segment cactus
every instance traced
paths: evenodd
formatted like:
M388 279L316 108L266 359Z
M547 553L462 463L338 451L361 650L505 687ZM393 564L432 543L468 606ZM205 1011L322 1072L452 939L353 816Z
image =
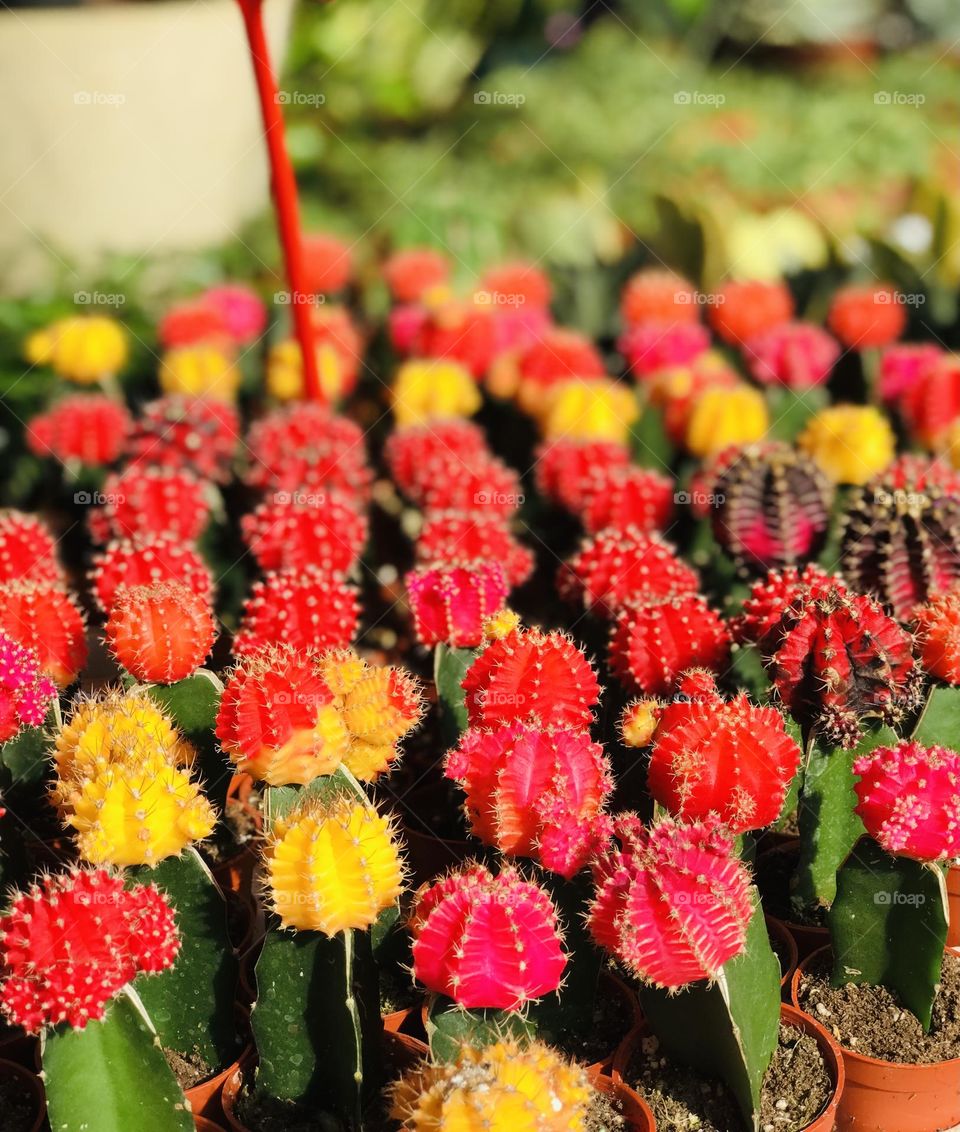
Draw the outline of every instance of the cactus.
M495 368L491 378L499 393L505 396L515 395L524 412L535 415L540 411L553 388L558 384L573 379L603 378L606 372L604 361L598 349L587 336L576 331L559 327L549 327L532 342L523 349L505 359Z
M411 345L411 351L417 358L438 360L447 365L458 364L473 380L482 377L493 358L496 345L495 325L490 308L473 302L449 298L432 305L426 309L426 316L419 324Z
M433 1065L422 1063L409 1070L391 1089L391 1115L406 1132L439 1132L456 1129L460 1132L585 1132L588 1107L592 1093L585 1071L538 1041L524 1045L509 1037L479 1050L468 1043L460 1047L455 1061L449 1064Z
M780 640L770 660L771 678L785 707L803 728L814 730L827 743L852 748L858 741L863 720L876 719L892 724L917 702L916 674L909 635L868 596L848 593L841 586L799 595L785 611L777 631Z
M244 606L240 624L233 641L233 654L238 657L252 656L265 648L282 644L301 650L314 650L347 646L357 633L360 611L357 589L339 575L314 566L273 571L254 584Z
M910 619L915 606L943 593L960 579L960 502L953 472L946 483L937 465L915 460L902 463L852 495L845 517L840 551L844 574L852 588L875 595L900 620Z
M105 627L106 640L117 662L139 681L169 684L185 679L198 669L210 652L216 635L216 627L209 599L198 595L183 582L165 581L142 586L125 587L115 596Z
M645 268L632 275L627 281L621 294L620 309L624 323L628 325L653 323L660 325L698 322L700 317L696 291L693 284L683 277L667 269L655 268Z
M753 706L744 693L725 701L717 692L709 673L694 692L681 680L679 691L693 697L668 703L660 713L648 774L648 787L654 799L683 821L703 820L716 813L731 833L737 834L767 826L779 817L791 782L800 766L801 748L787 732L782 714L774 708Z
M754 573L800 563L815 557L822 549L827 537L833 492L831 482L810 459L783 442L747 446L730 459L709 487L716 500L711 513L712 530L717 542L731 555L742 570Z
M849 285L836 290L827 317L827 325L846 347L861 351L886 346L900 337L907 324L906 308L897 298L896 292L891 287L883 285Z
M900 395L898 407L912 437L926 448L935 449L942 445L949 434L950 427L960 414L960 368L952 355L947 354L925 366L915 382Z
M707 317L713 331L727 344L739 345L774 327L789 321L793 317L794 303L788 287L782 282L768 282L756 280L742 281L730 280L719 289L714 301L707 306Z
M227 402L173 395L160 398L144 405L136 421L127 445L127 458L131 464L189 470L202 479L225 483L231 476L231 466L242 428L236 410Z
M743 603L742 612L730 623L737 642L755 644L763 657L769 657L779 645L779 629L784 611L802 595L818 596L835 587L843 590L843 584L839 578L830 575L815 563L810 563L801 569L792 566L769 571L766 577L755 582Z
M428 247L395 250L381 265L381 274L395 303L414 303L432 289L441 287L447 283L450 271L450 260L443 253Z
M944 351L934 343L898 343L888 346L881 354L878 378L878 391L883 402L888 405L895 405L922 379L927 370L936 366L944 357Z
M954 587L951 591L938 597L914 610L915 636L920 661L924 669L930 674L950 685L960 685L960 587Z
M622 530L615 528L601 531L583 542L577 554L558 571L557 586L562 598L581 604L599 616L611 617L632 600L643 601L697 592L700 582L696 572L677 557L673 547L656 535L648 535L632 526Z
M418 568L406 575L405 582L416 634L420 643L428 648L443 643L455 648L476 647L483 640L483 626L504 604L510 589L502 565L496 561L479 560L474 562L444 566Z
M185 469L145 467L135 463L119 474L113 474L105 481L102 493L106 501L101 508L91 512L90 524L95 543L106 543L112 538L122 539L149 534L166 534L187 542L194 542L204 530L210 514L210 504L203 481Z
M34 334L27 340L25 353L32 365L49 366L61 377L81 385L91 385L115 376L127 362L129 352L126 332L117 320L99 315L79 315L60 319Z
M534 554L514 538L504 517L498 514L468 513L453 511L431 513L426 517L416 543L416 560L419 567L441 567L480 560L496 561L502 566L510 587L520 585L528 579L534 568Z
M64 574L57 557L56 544L50 532L40 519L24 512L11 509L0 510L0 583L23 580L30 580L55 584L63 581Z
M42 671L63 689L73 683L86 663L88 653L84 617L78 604L65 588L55 583L34 581L13 581L0 584L0 631L23 647L35 652L40 662Z
M425 493L438 474L459 458L469 464L489 456L483 429L470 421L455 419L434 422L427 426L414 426L396 429L387 438L384 448L384 457L392 479L403 494L415 504L421 503Z
M523 880L515 868L506 867L496 876L481 864L471 863L417 892L410 924L414 977L430 991L446 995L465 1008L514 1010L558 988L567 963L556 910L546 892L533 882Z
M603 474L613 474L615 470L626 470L630 468L630 452L626 445L612 441L580 440L562 437L542 444L536 453L535 475L538 491L552 502L574 513L579 513L585 504L596 470L603 469Z
M819 411L809 419L797 439L797 444L835 483L861 485L883 472L894 460L896 439L887 417L872 405L834 404Z
M593 667L570 638L557 631L547 633L534 629L516 628L488 642L468 669L463 680L464 700L470 726L488 728L519 719L574 730L588 728L593 721L592 708L599 698L599 686Z
M58 693L53 679L43 673L38 656L33 650L24 647L4 633L0 633L0 745L14 738L25 728L38 727L44 722L49 706Z
M115 462L123 451L133 423L129 413L123 403L105 395L73 395L62 398L46 411L28 421L25 439L32 452L41 458L53 458L65 465L85 465L91 467L101 467Z
M764 385L774 384L797 390L806 390L826 382L840 354L840 347L834 338L820 327L812 323L796 321L777 324L743 342L743 350L748 369L755 380Z
M666 695L672 691L680 674L688 668L700 666L715 671L721 671L729 661L731 640L728 628L698 593L655 600L645 600L626 606L619 615L611 633L609 659L610 668L628 689L648 695Z
M641 382L647 381L660 372L689 364L710 348L710 334L704 326L695 322L669 324L648 323L629 326L620 336L617 342L617 349L626 361L628 371Z
M445 775L465 788L466 812L473 834L507 856L535 857L547 868L569 879L581 868L602 843L604 828L601 812L613 785L609 764L601 746L583 732L536 727L515 722L490 731L470 729L462 736L459 746L445 757Z
M749 873L733 852L733 841L715 818L687 825L667 818L647 829L636 815L624 813L615 822L615 835L620 845L599 856L593 865L596 895L589 912L588 927L596 942L623 963L636 977L656 986L675 989L697 980L714 978L722 966L745 949L747 927L753 912Z
M397 369L391 390L393 415L398 427L427 424L432 421L455 417L470 417L480 409L482 401L475 377L458 360L445 358L435 355L422 357L407 361Z
M647 747L655 736L663 706L660 700L652 699L634 699L625 706L621 714L619 725L620 737L625 746L638 749Z
M217 716L216 733L224 750L240 769L275 786L294 783L307 784L319 775L330 774L341 764L351 740L332 691L310 657L287 646L277 646L241 660L228 679Z
M277 493L240 520L243 539L262 570L301 569L311 566L342 574L349 572L358 560L367 539L367 517L356 507L353 499L336 488L328 488L302 498L284 493Z
M123 587L146 585L164 581L176 581L185 584L192 592L212 602L214 587L212 576L199 553L190 545L173 536L147 533L130 539L113 540L94 559L90 580L94 595L102 611L109 612L118 590Z
M513 515L524 499L518 473L490 454L485 454L472 458L448 452L442 458L437 460L431 477L424 482L414 501L427 513L453 510L470 513L494 514L503 517Z
M668 524L673 513L675 497L675 483L673 479L651 469L632 466L627 468L599 466L582 484L583 504L578 513L588 534L596 534L602 530L613 528L620 531L637 530L645 533L660 530Z

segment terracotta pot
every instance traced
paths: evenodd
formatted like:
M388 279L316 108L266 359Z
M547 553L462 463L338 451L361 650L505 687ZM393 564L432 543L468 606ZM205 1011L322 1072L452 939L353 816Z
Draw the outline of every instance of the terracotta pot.
M419 885L429 881L477 853L478 845L465 839L439 837L432 833L424 816L446 810L449 784L441 783L418 788L405 800L400 811L407 850L407 859L414 882Z
M960 865L954 864L947 872L946 882L949 913L949 922L946 946L952 948L960 948Z
M240 1067L243 1062L251 1057L253 1052L252 1046L247 1046L231 1064L221 1071L185 1091L185 1095L195 1116L217 1121L222 1116L221 1095L225 1083Z
M830 939L828 929L824 926L802 924L783 917L776 917L791 935L796 946L799 960L803 960L806 956L828 944ZM775 856L798 856L800 844L799 838L793 838L764 851L757 858L758 868L762 867L762 862Z
M224 1126L209 1119L201 1116L194 1116L194 1125L196 1132L224 1132Z
M836 1128L842 1132L939 1132L960 1124L960 1058L932 1064L912 1064L892 1062L866 1056L841 1046L846 1082L836 1117ZM801 960L791 984L792 1003L802 1013L799 997L800 980L804 971L827 954L829 949L824 948Z
M655 1132L656 1126L652 1111L640 1095L631 1089L621 1081L615 1081L606 1075L598 1074L592 1080L593 1087L603 1095L618 1102L624 1119L626 1132Z
M770 916L764 916L769 938L779 944L779 950L785 954L785 965L783 956L778 956L781 960L782 973L780 982L782 995L785 1001L789 999L791 981L798 962L798 949L795 939L785 923L776 917Z
M30 1132L39 1132L44 1125L46 1114L46 1103L42 1084L39 1077L27 1068L12 1061L0 1060L0 1078L14 1078L23 1085L24 1091L30 1095L33 1109L33 1121L28 1127Z

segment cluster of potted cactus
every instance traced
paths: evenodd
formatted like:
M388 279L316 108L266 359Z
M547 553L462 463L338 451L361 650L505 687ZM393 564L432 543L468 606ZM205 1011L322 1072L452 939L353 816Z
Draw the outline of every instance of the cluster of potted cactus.
M161 320L159 390L143 399L122 382L127 347L121 326L97 316L53 324L28 343L30 358L61 376L65 392L25 426L28 447L42 467L43 507L0 512L0 871L11 892L0 911L0 1093L14 1102L9 1130L55 1130L332 1129L741 1130L862 1129L931 1132L960 1123L960 467L960 363L931 344L901 344L905 309L888 287L849 287L836 294L825 327L799 318L785 284L733 283L706 297L670 271L642 270L624 288L619 350L552 322L549 280L532 264L497 268L459 295L446 256L422 248L395 252L378 273L392 300L384 327L369 326L351 306L351 252L332 238L310 246L318 374L325 401L307 400L298 352L275 342L265 384L240 363L267 320L254 291L226 285L177 305Z

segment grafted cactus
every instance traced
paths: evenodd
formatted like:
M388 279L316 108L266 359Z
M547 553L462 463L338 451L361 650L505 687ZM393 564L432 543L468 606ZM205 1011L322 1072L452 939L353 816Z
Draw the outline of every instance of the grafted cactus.
M88 653L84 616L77 602L65 588L55 583L23 580L0 584L0 632L38 655L43 672L61 687L66 687L74 681L86 663Z
M200 667L208 655L216 636L216 627L209 598L197 594L186 584L176 581L161 581L142 586L124 587L114 599L105 627L106 640L117 662L137 679L146 682L170 684L186 678Z
M19 644L4 633L0 633L0 744L14 738L23 728L40 726L44 721L49 707L57 693L55 683L41 671L39 659L35 653Z
M189 544L173 536L147 533L131 539L120 539L111 541L95 559L90 579L97 601L103 611L108 613L118 592L123 587L148 585L164 581L176 581L187 585L192 592L210 600L213 595L213 579L199 552Z
M444 644L457 648L474 648L483 640L483 626L505 603L509 590L509 585L501 563L491 560L478 561L418 568L407 574L405 581L416 634L420 643L428 647Z

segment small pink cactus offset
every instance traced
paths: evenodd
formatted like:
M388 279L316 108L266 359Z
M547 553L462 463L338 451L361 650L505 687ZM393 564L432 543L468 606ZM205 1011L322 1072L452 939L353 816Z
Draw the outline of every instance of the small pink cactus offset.
M752 705L745 693L725 701L718 693L711 673L695 673L680 679L679 692L691 698L678 699L661 709L648 774L648 785L651 795L674 815L690 822L716 813L732 833L737 834L768 825L779 817L788 788L800 764L801 750L786 730L783 716L775 708Z
M567 636L557 631L545 633L540 630L518 628L488 643L468 669L462 683L470 727L492 728L516 720L574 730L588 729L593 721L592 709L599 699L599 686L595 672L586 657Z
M714 978L722 966L742 952L753 907L749 874L744 864L734 855L732 839L715 818L689 825L666 819L647 829L636 814L620 814L614 830L620 845L596 860L594 867L596 895L589 912L588 927L596 942L623 963L638 979L673 990L691 982Z
M555 908L547 892L533 882L524 880L516 869L507 866L496 876L480 863L471 863L417 892L411 924L414 977L430 991L447 995L465 1009L516 1009L559 988L567 960Z
M24 647L5 634L0 632L0 744L14 738L24 727L38 727L43 723L50 705L57 692L55 682L42 672L39 659L33 651Z
M857 812L869 834L889 853L922 861L948 860L960 856L960 753L940 746L924 747L918 743L904 740L893 747L881 747L857 759L852 767L861 780L854 785L858 799Z
M504 606L510 587L499 562L480 560L469 564L415 569L407 574L405 581L416 634L421 644L430 648L442 643L455 647L472 648L482 643L484 623Z
M82 1030L90 1020L102 1020L107 1003L140 972L159 972L173 965L180 945L172 908L154 886L137 885L126 891L122 877L100 870L74 870L64 875L46 877L26 893L15 893L8 912L0 920L0 1007L8 1020L31 1033L63 1022Z
M608 830L602 810L613 784L608 761L600 745L591 741L587 732L535 727L516 722L491 730L467 729L456 749L449 752L444 766L447 777L459 783L466 792L466 811L473 835L507 855L537 858L547 868L567 878L572 877L601 846Z

